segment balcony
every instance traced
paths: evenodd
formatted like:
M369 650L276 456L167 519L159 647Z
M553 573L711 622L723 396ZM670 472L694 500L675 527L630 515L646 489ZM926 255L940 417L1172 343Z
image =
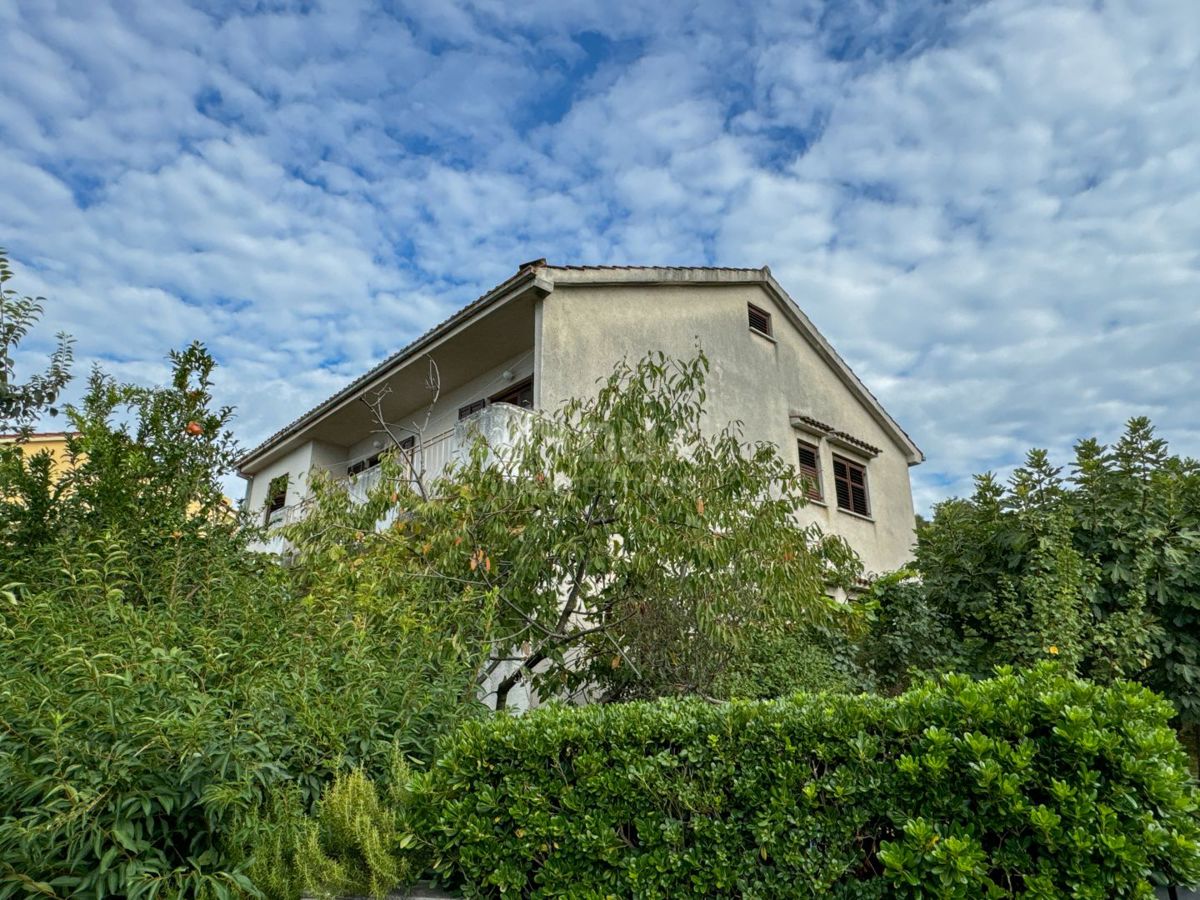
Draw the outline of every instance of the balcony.
M465 462L477 436L484 439L490 448L488 461L503 462L506 449L513 447L519 438L528 432L534 411L506 403L494 403L456 423L455 427L425 439L411 451L411 477L414 487L419 483L427 491L454 464ZM307 513L311 501L306 499L271 513L268 523L268 538L251 546L255 551L278 554L286 552L288 546L280 531L283 527L301 521ZM339 479L345 487L352 502L365 504L371 492L380 484L382 469L377 466L360 473ZM380 520L379 528L389 523L387 518Z

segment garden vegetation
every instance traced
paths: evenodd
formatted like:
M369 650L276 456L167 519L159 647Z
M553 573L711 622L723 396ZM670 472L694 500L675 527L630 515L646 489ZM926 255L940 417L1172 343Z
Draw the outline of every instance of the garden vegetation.
M212 358L199 344L171 354L169 380L157 388L120 383L98 370L67 409L67 465L18 442L0 445L0 897L298 898L302 893L379 895L398 883L433 877L475 895L776 896L842 890L846 896L1141 896L1151 881L1197 878L1196 792L1170 727L1195 722L1195 464L1170 458L1149 436L1144 454L1095 447L1085 476L1019 475L1010 492L993 485L971 501L952 501L921 532L916 581L900 572L833 603L830 587L854 588L862 569L845 543L796 523L791 512L805 501L793 468L769 445L744 445L735 426L714 433L702 428L707 362L654 356L621 365L596 393L540 418L513 442L492 446L481 434L470 455L434 485L414 484L402 452L385 455L381 483L362 505L331 479L313 478L310 515L288 531L288 562L252 551L262 511L233 509L221 492L236 455L231 410L214 403ZM69 373L71 342L62 336L41 374L19 378L13 353L41 313L41 300L0 292L0 430L23 434L56 410ZM481 702L504 707L514 689L594 704L584 709L552 707L518 719ZM987 680L997 662L1054 666L1004 674L990 681L928 675L956 669ZM13 277L0 252L0 281Z
M693 700L537 711L520 719L490 718L461 728L411 797L413 840L425 844L432 868L471 896L578 897L791 897L1094 898L1147 896L1152 883L1189 883L1200 876L1196 796L1169 720L1173 709L1149 690L1126 683L1106 689L1063 674L1052 663L978 682L961 675L919 685L900 697L808 695L768 702L709 704Z

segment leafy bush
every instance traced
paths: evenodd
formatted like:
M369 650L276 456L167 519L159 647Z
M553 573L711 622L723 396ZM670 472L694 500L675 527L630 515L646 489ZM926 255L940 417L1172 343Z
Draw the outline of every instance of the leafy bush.
M1052 656L1097 682L1132 678L1165 696L1176 707L1180 729L1200 737L1200 462L1172 455L1145 418L1133 418L1117 443L1107 447L1091 439L1079 442L1069 472L1052 465L1045 451L1034 450L1005 485L989 474L977 477L974 495L938 504L932 521L919 529L915 564L919 585L890 585L880 595L883 613L868 641L868 652L884 686L903 686L907 670L933 671L951 668L985 676L997 664L1028 665Z
M249 875L256 888L270 900L293 900L306 890L313 896L364 895L383 897L395 887L412 880L411 854L405 852L414 840L404 829L410 771L398 753L382 797L362 768L339 774L324 792L312 817L303 816L303 805L295 791L279 792L262 818L252 824L254 855Z
M898 698L803 695L787 700L716 705L676 700L574 709L549 708L515 719L500 717L465 725L428 774L417 778L415 835L427 839L432 869L473 896L672 897L684 896L977 897L1011 896L1105 898L1148 895L1151 881L1191 882L1200 879L1198 796L1169 723L1170 706L1145 688L1124 683L1105 688L1064 675L1048 664L1019 675L1007 670L984 682L957 675L918 687Z
M198 345L173 356L176 372L168 388L132 388L95 375L84 403L71 411L73 468L52 478L43 456L9 455L1 467L0 563L8 583L0 597L0 898L33 893L77 897L225 897L250 891L256 825L279 794L287 794L301 817L339 772L359 769L386 784L396 753L426 761L439 735L474 710L473 683L481 661L452 638L463 626L449 609L427 606L418 594L366 598L330 564L325 579L302 579L245 549L251 532L220 504L219 477L229 464L228 410L208 411L211 359Z
M0 610L0 875L0 896L14 895L27 876L69 896L193 896L247 884L235 855L238 830L277 786L289 785L306 809L337 771L360 766L384 778L394 749L426 759L438 734L471 709L462 699L473 683L475 667L447 646L436 621L422 622L412 608L399 601L386 610L358 608L352 603L305 602L292 596L279 572L230 565L223 573L209 560L203 592L160 598L152 604L130 602L123 587L139 576L115 542L63 560L65 586L55 592L13 594Z
M727 669L715 680L713 696L724 699L770 699L792 694L798 691L852 693L864 687L864 674L856 664L855 647L849 635L841 629L787 625L779 629L754 634L743 641L743 648L730 662Z

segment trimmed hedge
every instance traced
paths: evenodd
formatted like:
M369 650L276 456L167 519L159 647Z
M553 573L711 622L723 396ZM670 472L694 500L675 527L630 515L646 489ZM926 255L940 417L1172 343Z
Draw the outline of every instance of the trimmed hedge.
M1137 685L1099 687L1044 666L979 682L956 676L919 686L899 698L822 696L716 705L685 701L539 710L525 716L466 723L429 773L418 779L412 827L432 848L431 868L470 896L671 897L689 896L798 897L1149 897L1152 884L1200 881L1198 793L1169 720L1173 712L1165 701Z

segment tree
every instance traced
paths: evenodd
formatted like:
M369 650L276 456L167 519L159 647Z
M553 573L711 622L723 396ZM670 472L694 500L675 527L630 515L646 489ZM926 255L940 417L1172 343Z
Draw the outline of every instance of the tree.
M67 539L80 542L114 534L128 541L135 565L155 555L162 547L187 546L194 552L193 571L204 571L203 557L219 541L241 548L246 541L224 499L221 480L230 470L237 448L228 426L232 411L229 407L213 408L211 389L214 360L200 343L169 354L172 370L170 385L155 387L123 384L97 370L89 376L87 391L79 404L68 406L66 414L72 430L67 439L66 466L56 472L47 453L27 458L15 452L0 461L0 561L6 561L10 575L37 579L44 562L38 551Z
M0 431L27 430L42 413L58 414L53 405L70 378L70 367L73 356L71 338L60 332L57 337L57 344L44 371L33 375L23 382L17 380L15 357L18 346L42 316L44 298L24 296L5 286L14 276L6 250L0 247Z
M1028 664L1051 656L1095 680L1136 679L1167 696L1178 710L1182 726L1200 727L1200 464L1172 455L1146 418L1133 418L1115 446L1107 447L1092 439L1079 442L1069 472L1052 466L1045 451L1034 450L1005 486L990 474L977 477L974 496L938 504L931 522L920 529L916 556L917 586L881 586L880 601L884 612L899 606L927 612L916 618L932 631L916 644L902 637L913 625L894 616L881 621L873 638L876 647L893 640L896 653L875 665L889 669L895 686L903 686L903 669L961 668L983 676L1002 663ZM914 648L939 642L948 649L940 660L916 659Z
M312 514L289 533L299 552L298 574L315 590L330 576L327 560L342 561L341 577L384 598L390 592L428 591L432 604L477 607L480 630L472 637L488 642L491 661L480 677L494 683L497 707L504 708L514 687L530 679L544 696L583 689L601 699L708 692L748 641L804 624L830 623L853 615L854 607L829 598L831 586L849 586L861 569L845 542L798 523L794 513L805 501L798 474L770 444L743 445L736 425L707 434L703 427L707 360L702 353L690 361L672 361L657 353L635 363L621 362L592 398L571 400L555 412L530 419L527 430L500 442L479 435L468 458L429 489L413 490L402 450L385 459L383 477L365 506L354 507L339 486L318 476L313 480L318 499ZM376 534L380 519L393 524Z

